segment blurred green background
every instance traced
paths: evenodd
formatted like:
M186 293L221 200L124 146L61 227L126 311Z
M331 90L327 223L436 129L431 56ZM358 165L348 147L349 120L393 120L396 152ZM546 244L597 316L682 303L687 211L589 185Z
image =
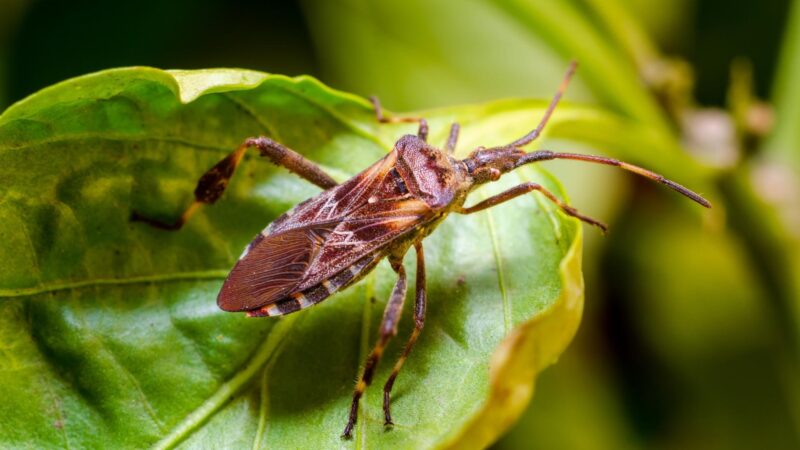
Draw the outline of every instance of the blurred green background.
M286 74L312 74L333 87L364 95L378 94L386 107L399 112L510 97L550 98L571 58L581 61L579 75L566 97L567 101L590 103L647 124L668 144L692 154L706 169L715 212L703 216L676 196L615 170L570 163L547 165L562 178L577 208L612 224L607 238L587 229L585 318L575 341L558 363L540 376L531 406L496 448L589 449L655 448L800 449L800 385L798 324L800 295L800 5L786 0L735 2L720 0L417 0L372 2L355 0L304 1L142 0L137 2L0 0L0 109L44 87L67 78L111 67L141 65L171 68L241 67ZM674 174L681 170L654 154L655 169ZM569 143L544 140L541 144L568 149ZM576 150L602 153L603 148Z

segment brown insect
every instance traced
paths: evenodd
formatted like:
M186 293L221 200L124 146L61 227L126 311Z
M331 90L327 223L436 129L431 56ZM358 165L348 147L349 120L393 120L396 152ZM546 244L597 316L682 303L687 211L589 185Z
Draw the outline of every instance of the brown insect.
M246 151L252 147L258 148L261 155L325 190L276 219L249 244L223 285L217 299L220 308L227 311L245 311L249 317L276 316L289 314L314 305L361 279L386 257L398 278L385 309L377 341L366 361L363 372L355 388L343 437L349 438L356 422L360 397L371 382L378 363L390 339L396 335L407 289L406 272L402 264L404 255L413 245L416 255L416 297L414 313L415 327L384 387L385 426L391 426L390 393L401 368L422 330L426 311L426 291L423 241L449 213L472 214L533 191L539 191L568 215L605 230L607 225L583 215L537 183L527 182L468 207L463 206L469 193L482 184L498 180L504 174L526 164L555 159L571 159L616 166L662 183L706 207L711 205L699 195L651 171L610 158L543 150L527 152L521 148L538 138L577 67L572 62L561 85L537 127L525 136L506 145L490 148L479 147L462 161L453 156L459 132L459 124L453 124L444 151L426 143L428 128L424 118L384 118L379 102L372 98L379 122L419 122L418 134L401 137L388 154L351 179L339 184L314 163L288 148L266 137L250 138L201 177L195 191L195 200L175 223L167 224L134 214L132 218L166 229L179 229L201 204L212 204L219 199Z

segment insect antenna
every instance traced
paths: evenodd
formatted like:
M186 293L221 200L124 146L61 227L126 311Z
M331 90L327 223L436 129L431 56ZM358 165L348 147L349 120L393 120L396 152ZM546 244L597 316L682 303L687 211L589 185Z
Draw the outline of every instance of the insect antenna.
M517 160L516 167L529 163L540 161L559 159L566 159L583 161L613 166L619 167L657 182L670 188L707 208L711 208L711 204L704 198L700 195L687 188L656 173L635 165L614 159L599 156L582 154L554 152L547 150L541 150L528 153Z
M707 208L711 207L710 203L700 195L683 186L647 169L615 159L591 155L555 152L547 150L542 150L526 153L521 148L538 138L557 106L577 68L577 62L572 61L569 66L560 86L550 103L538 125L531 132L507 145L485 149L478 149L466 160L471 173L478 174L493 170L496 176L526 164L541 161L559 159L570 159L615 166L658 182L672 189Z
M557 92L551 101L544 115L535 129L519 139L507 145L506 147L520 147L528 144L538 138L567 88L570 81L577 69L577 61L571 61L566 73Z

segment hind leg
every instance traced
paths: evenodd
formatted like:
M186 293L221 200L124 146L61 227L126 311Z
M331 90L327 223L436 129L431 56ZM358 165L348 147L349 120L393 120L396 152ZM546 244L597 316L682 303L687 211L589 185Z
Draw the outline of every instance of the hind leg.
M380 359L391 338L397 334L398 323L400 319L406 294L407 286L406 274L401 261L392 261L392 266L398 275L398 279L384 311L384 315L379 330L379 338L366 360L363 372L354 390L348 421L342 436L345 440L351 438L353 429L357 421L359 401L364 392L371 382Z
M147 223L155 227L167 230L179 230L202 205L215 203L222 195L246 151L251 148L257 148L262 156L267 158L276 165L283 167L322 188L327 189L337 185L336 181L315 164L298 153L269 138L263 137L248 138L235 150L220 161L200 177L194 192L195 199L183 212L175 222L169 223L146 217L134 211L131 216L131 220Z
M391 374L385 383L384 390L383 405L385 420L385 426L389 427L393 425L390 408L390 395L395 381L404 363L414 346L423 328L424 324L427 303L426 278L423 247L421 242L417 242L415 246L417 260L416 273L416 293L414 313L414 329L400 357L396 362Z

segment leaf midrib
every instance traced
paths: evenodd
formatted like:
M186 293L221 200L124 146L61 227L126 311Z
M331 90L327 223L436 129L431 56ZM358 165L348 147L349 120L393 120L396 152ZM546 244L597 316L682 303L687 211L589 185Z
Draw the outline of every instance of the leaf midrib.
M151 275L117 278L103 278L72 282L65 282L52 284L48 286L40 286L25 288L12 288L0 289L0 299L7 298L24 297L65 290L70 290L88 288L101 285L110 286L136 284L165 283L192 280L204 280L225 279L230 271L230 269L213 269L205 271L185 272L178 272L161 275Z
M303 319L305 315L291 315L283 318L271 329L262 345L258 346L251 356L235 374L230 380L220 385L216 392L210 396L196 408L185 416L184 420L171 427L171 432L153 445L152 449L164 449L173 448L192 434L221 408L245 385L267 364L279 357L290 331L298 321Z

